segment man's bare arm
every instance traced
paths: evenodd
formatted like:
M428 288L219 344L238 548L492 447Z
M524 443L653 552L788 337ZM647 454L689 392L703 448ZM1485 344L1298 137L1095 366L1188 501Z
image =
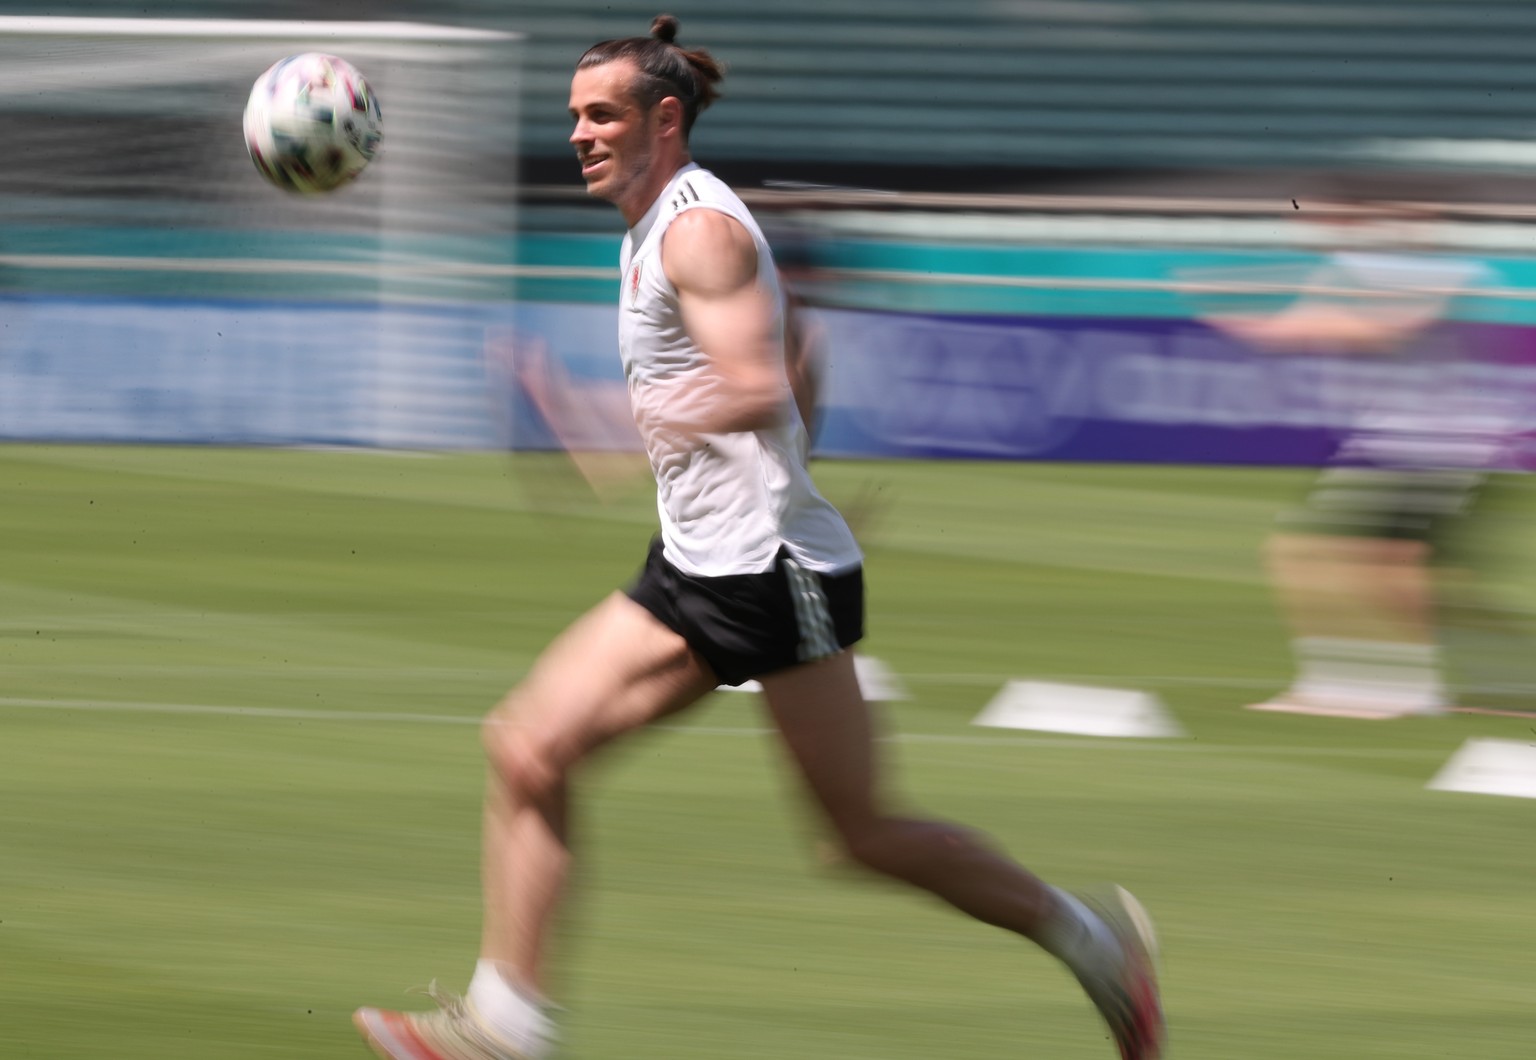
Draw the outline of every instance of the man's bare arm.
M668 425L688 433L724 433L764 429L782 421L791 396L780 349L778 311L759 275L756 245L744 226L724 213L703 208L687 211L672 222L664 238L661 264L678 295L680 311L689 336L709 359L710 373L698 387L669 405L676 418Z
M784 327L785 355L785 370L797 409L809 435L814 440L819 420L824 352L822 348L823 337L819 328L808 316L803 303L793 295L786 293Z
M1279 313L1268 316L1248 315L1214 315L1206 318L1207 323L1261 348L1287 352L1348 353L1388 353L1396 351L1409 339L1438 318L1440 307L1426 300L1396 304L1374 303L1368 306L1350 307L1333 304L1298 304Z
M649 481L649 467L641 452L641 443L630 410L627 388L622 382L602 380L572 381L540 340L530 340L512 353L518 380L526 394L588 485L600 499L611 500L639 481Z

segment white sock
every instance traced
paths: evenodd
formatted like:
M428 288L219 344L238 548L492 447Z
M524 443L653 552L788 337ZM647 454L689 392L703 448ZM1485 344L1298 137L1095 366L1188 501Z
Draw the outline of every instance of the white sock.
M546 1060L552 1053L557 1034L553 1021L545 1014L545 1005L514 988L501 974L495 961L482 959L478 963L467 994L469 1002L483 1020L499 1035L529 1060Z
M1121 946L1113 931L1100 916L1074 895L1056 888L1050 887L1058 903L1058 912L1045 922L1035 941L1079 975L1101 976L1117 967L1123 954Z
M1330 700L1361 700L1403 704L1410 707L1431 708L1444 705L1446 691L1440 673L1439 648L1433 644L1316 637L1298 638L1294 643L1299 675L1291 690L1296 694Z

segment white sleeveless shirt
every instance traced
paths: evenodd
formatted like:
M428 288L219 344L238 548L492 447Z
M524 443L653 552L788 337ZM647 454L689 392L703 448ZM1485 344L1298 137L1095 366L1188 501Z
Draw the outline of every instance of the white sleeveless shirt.
M662 268L661 243L672 220L689 209L714 209L735 219L751 234L758 253L758 284L767 291L778 311L777 331L782 337L784 305L776 268L765 237L742 201L714 175L692 163L681 168L623 242L618 340L632 408L656 478L664 557L684 573L703 577L769 571L781 547L804 568L826 573L850 569L863 561L857 543L838 511L816 491L805 465L809 442L786 380L783 415L778 425L754 431L683 436L667 428L669 399L675 396L675 384L697 380L711 372L708 359L684 330L676 292Z

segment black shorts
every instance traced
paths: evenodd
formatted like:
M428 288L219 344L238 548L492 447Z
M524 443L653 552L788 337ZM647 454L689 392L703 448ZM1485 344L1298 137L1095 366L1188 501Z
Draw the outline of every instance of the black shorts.
M1485 489L1486 475L1473 470L1338 466L1322 470L1300 507L1280 515L1279 524L1292 532L1425 542L1442 558L1448 558L1465 534L1467 523Z
M836 654L862 638L864 602L862 567L830 575L804 569L781 550L772 569L762 573L701 577L681 572L664 558L660 536L653 540L644 568L626 594L676 633L711 667L720 683L734 686L765 674Z

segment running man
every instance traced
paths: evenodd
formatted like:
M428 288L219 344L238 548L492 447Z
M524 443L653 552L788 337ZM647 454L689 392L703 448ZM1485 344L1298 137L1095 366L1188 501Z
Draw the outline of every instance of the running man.
M722 68L708 53L675 45L676 19L661 15L648 36L597 43L579 61L569 93L573 143L589 193L617 205L629 229L622 250L619 344L633 410L657 483L661 530L634 585L605 599L561 635L487 720L482 733L492 772L484 823L484 924L480 956L466 997L427 1014L360 1009L353 1021L378 1054L396 1060L547 1060L557 1040L544 988L551 931L572 855L567 839L571 775L580 762L608 742L684 709L722 684L760 680L773 721L808 788L851 862L930 892L972 917L1023 935L1066 963L1106 1020L1124 1060L1155 1060L1164 1036L1147 919L1123 890L1096 907L1044 883L958 826L896 814L882 787L870 709L861 694L849 648L863 633L862 557L849 527L813 486L805 468L805 430L784 368L782 295L768 243L739 197L690 158L688 135L697 114L715 99Z
M1291 633L1296 669L1289 688L1252 709L1377 719L1440 714L1452 706L1442 655L1443 619L1448 609L1475 613L1471 559L1479 506L1489 491L1489 479L1514 465L1514 422L1503 396L1454 372L1468 351L1446 324L1453 302L1480 284L1484 270L1476 263L1433 251L1424 232L1432 212L1354 193L1340 198L1324 216L1328 238L1337 242L1308 280L1306 293L1275 313L1208 316L1208 322L1261 350L1287 355L1322 356L1367 372L1337 446L1299 506L1282 513L1265 547L1266 566Z

